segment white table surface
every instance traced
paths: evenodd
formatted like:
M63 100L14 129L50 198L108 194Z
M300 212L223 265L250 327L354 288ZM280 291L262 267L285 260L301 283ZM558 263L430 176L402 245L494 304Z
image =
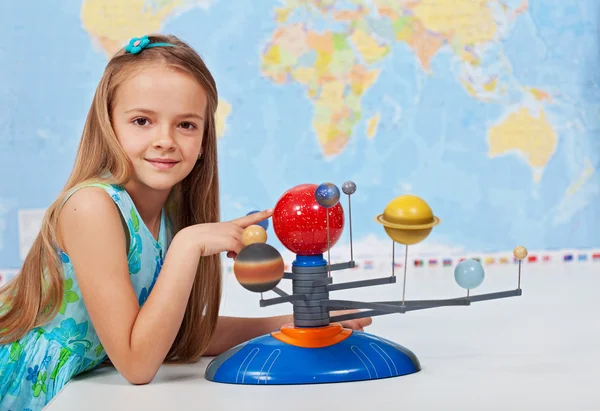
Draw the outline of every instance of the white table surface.
M377 317L366 331L394 340L412 350L420 360L423 370L413 375L381 380L338 384L282 386L248 386L213 383L204 379L204 371L210 359L206 358L196 364L184 366L164 365L151 385L131 386L112 367L102 368L75 379L45 408L50 411L89 410L279 410L387 410L536 410L585 411L600 410L600 262L573 262L569 264L524 264L521 297L475 303L469 307L448 307ZM452 268L408 268L406 299L447 298L465 295L454 282ZM223 309L225 315L266 316L290 311L290 305L259 308L257 296L242 289L230 274L226 282ZM486 282L472 294L516 289L516 267L511 265L486 266ZM396 284L372 287L366 289L331 292L330 298L373 300L402 299L402 280ZM388 275L383 272L355 270L351 272L334 273L334 282ZM288 284L282 283L281 288L289 290Z

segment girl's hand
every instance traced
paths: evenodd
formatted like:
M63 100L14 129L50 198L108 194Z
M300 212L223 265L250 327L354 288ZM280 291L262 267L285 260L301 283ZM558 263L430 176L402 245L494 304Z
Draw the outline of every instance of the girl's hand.
M188 227L183 230L187 238L199 247L202 256L209 256L223 252L227 252L228 258L235 258L244 246L242 242L242 237L244 229L251 225L256 224L272 216L273 210L269 209L264 211L252 214L227 222L212 223L200 224Z
M367 318L353 319L339 322L344 328L348 328L353 330L364 331L364 328L372 324L372 317L365 317ZM330 312L330 316L348 314L359 312L359 310L345 310L341 311Z

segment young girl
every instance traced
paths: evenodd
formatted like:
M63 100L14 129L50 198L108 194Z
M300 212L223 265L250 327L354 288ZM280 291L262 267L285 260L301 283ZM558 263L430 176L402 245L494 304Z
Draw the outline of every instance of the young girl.
M108 358L125 379L136 385L150 382L163 362L194 362L204 355L216 355L253 337L276 330L293 319L289 316L251 319L219 317L221 286L220 252L232 258L241 250L242 229L270 217L271 210L220 223L215 114L218 99L215 82L201 58L186 44L173 36L155 36L134 39L111 59L97 89L83 131L74 169L60 197L49 207L40 232L17 277L0 291L0 408L6 410L41 409L76 375L89 370ZM370 318L345 322L344 326L360 330L371 322Z

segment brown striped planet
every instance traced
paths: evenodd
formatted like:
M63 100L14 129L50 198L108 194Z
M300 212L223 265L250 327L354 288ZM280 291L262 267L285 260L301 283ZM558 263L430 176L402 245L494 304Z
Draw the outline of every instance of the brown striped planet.
M238 281L243 287L252 292L265 292L273 289L282 280L284 273L284 262L280 253L273 247L265 243L254 243L245 247L240 251L235 260L233 270Z

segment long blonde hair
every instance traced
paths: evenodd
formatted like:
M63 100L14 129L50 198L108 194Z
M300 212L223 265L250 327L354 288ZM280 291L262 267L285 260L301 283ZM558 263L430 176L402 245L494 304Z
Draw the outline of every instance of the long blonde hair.
M203 157L186 178L172 189L166 204L167 214L173 226L173 236L182 228L196 224L220 221L215 114L218 101L218 96L215 81L202 59L192 48L174 36L151 35L150 42L166 42L176 46L148 48L134 55L121 50L109 61L98 86L85 123L73 170L62 192L47 210L41 228L17 276L0 290L0 299L3 305L0 320L0 345L17 340L30 330L51 320L59 310L63 297L63 277L56 236L58 214L68 190L91 181L102 181L113 184L123 185L129 181L132 170L129 160L119 143L111 122L111 112L117 88L136 71L148 64L161 63L191 74L205 90L208 100L202 152ZM180 330L167 356L166 361L189 362L198 360L206 349L216 326L221 298L221 264L219 254L202 258L199 263L191 294ZM111 178L103 178L106 172L110 171Z

